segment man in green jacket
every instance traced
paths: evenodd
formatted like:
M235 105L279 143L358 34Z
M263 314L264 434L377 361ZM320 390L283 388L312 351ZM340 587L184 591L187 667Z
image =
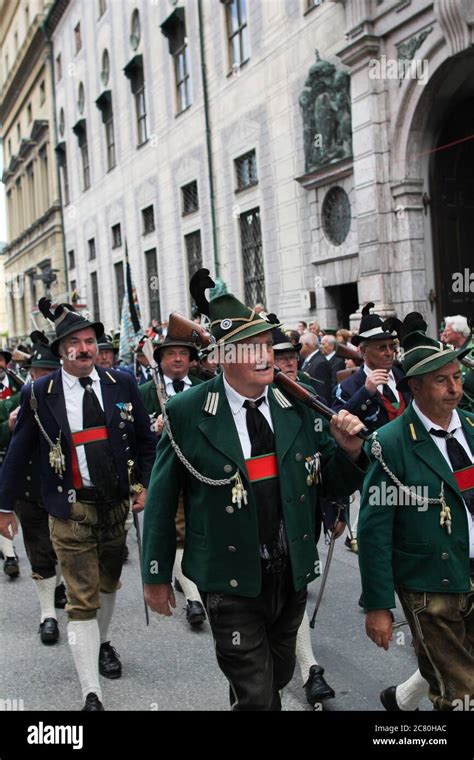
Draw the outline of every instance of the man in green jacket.
M215 643L218 663L230 683L230 697L233 710L281 710L279 691L290 681L294 670L296 636L305 608L308 584L318 575L319 560L314 539L316 505L319 492L346 495L360 486L368 462L357 436L363 423L344 410L332 418L331 424L316 425L314 412L281 392L273 383L272 324L228 293L210 301L209 316L223 374L169 401L167 408L169 426L158 447L144 515L143 566L146 599L151 609L168 616L176 601L170 584L176 546L174 521L180 490L184 492L186 527L183 572L197 584L206 607Z
M364 484L359 520L359 558L365 604L367 634L378 646L388 649L392 634L392 621L389 610L395 607L395 590L400 599L414 638L420 671L429 684L431 701L438 710L467 709L466 703L474 694L474 619L472 612L474 597L474 415L456 408L462 396L462 382L459 361L465 354L466 348L457 349L427 337L423 329L415 329L402 340L404 355L402 364L407 376L398 384L403 389L410 387L414 400L400 417L377 431L372 438L371 450L374 460Z

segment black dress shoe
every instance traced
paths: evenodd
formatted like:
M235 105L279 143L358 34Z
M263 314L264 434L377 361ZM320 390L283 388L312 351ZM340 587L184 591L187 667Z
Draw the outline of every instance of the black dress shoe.
M4 562L3 569L4 569L4 573L12 579L18 577L20 573L19 566L18 557L14 556L15 557L7 557Z
M381 692L380 697L382 704L386 711L397 712L402 711L397 702L396 697L396 686L391 686ZM414 711L420 711L416 707Z
M40 624L39 629L40 636L42 643L47 645L54 644L58 641L59 637L59 630L57 622L54 618L48 617Z
M329 686L324 677L324 669L318 665L314 665L310 667L310 675L304 687L308 703L313 706L320 701L335 698L335 691Z
M85 703L81 711L104 711L103 705L96 694L91 692L87 695Z
M99 660L99 673L103 676L110 679L116 679L121 677L122 671L122 666L117 651L110 644L110 642L105 642L100 645Z
M187 601L186 612L186 616L187 620L192 626L196 625L200 625L205 621L206 617L203 605L198 601Z
M64 583L60 583L55 589L55 608L60 609L64 609L67 603L66 591Z

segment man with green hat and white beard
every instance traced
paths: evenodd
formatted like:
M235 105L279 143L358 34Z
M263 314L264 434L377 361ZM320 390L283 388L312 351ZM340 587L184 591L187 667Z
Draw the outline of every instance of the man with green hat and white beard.
M402 361L405 377L398 384L399 390L410 388L414 399L402 415L375 433L369 446L374 460L364 483L359 520L358 540L367 634L378 646L388 650L393 631L390 609L395 607L395 590L400 600L414 638L420 674L429 682L429 697L437 710L467 709L465 699L474 697L474 619L472 613L474 596L474 414L456 408L462 396L462 382L459 361L470 348L456 349L426 335L426 323L418 313L405 317Z
M274 368L271 330L276 326L228 293L212 300L208 306L210 324L223 374L170 400L167 405L167 427L158 447L145 508L143 544L143 570L145 597L151 609L169 616L175 603L171 582L175 550L175 514L181 489L184 493L186 524L183 572L196 583L204 600L214 639L218 664L230 683L230 701L232 710L281 710L280 691L290 680L294 672L296 634L306 607L307 585L319 574L319 562L314 537L317 494L327 492L345 495L360 487L368 462L357 435L363 424L346 410L333 417L330 426L302 404L273 385Z

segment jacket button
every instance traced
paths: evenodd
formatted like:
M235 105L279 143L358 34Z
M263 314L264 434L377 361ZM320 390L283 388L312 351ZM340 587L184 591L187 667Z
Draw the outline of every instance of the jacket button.
M27 475L26 478L27 481L31 481L31 476Z
M361 408L364 412L367 408L367 404L362 404L361 407Z
M445 552L444 551L441 555L441 559L444 560L450 559L449 558L449 554Z
M30 460L28 464L31 465L32 464L32 460Z
M228 545L228 550L231 552L235 552L237 551L235 546L230 545L229 547Z
M367 401L367 406L369 406L372 402L369 398Z
M295 456L295 460L299 462L300 461L302 461L303 457L301 453L299 452L297 452Z
M233 514L234 512L235 511L233 506L229 505L230 506L226 506L226 512L229 514Z
M300 502L305 502L306 498L306 495L304 494L303 493L300 497Z
M224 465L224 470L226 473L230 473L232 470L232 466L231 464L228 464Z
M126 433L122 435L122 440L127 440L127 435Z
M231 587L235 588L239 585L237 580L233 579L231 579L230 582L229 581Z
M307 541L309 537L309 534L304 534L302 538L303 541Z
M60 493L64 492L63 491L63 487L59 485L57 487L57 491Z
M119 428L122 429L125 427L125 422L121 421L119 424Z
M27 496L28 498L30 494L27 490L25 493L26 498Z
M312 575L311 574L309 571L306 575L306 578L308 578Z
M450 583L449 579L443 579L442 581L442 585L445 586L449 586L450 584Z

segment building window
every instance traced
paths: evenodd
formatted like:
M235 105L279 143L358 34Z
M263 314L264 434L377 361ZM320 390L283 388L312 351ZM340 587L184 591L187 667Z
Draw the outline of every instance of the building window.
M109 55L107 49L105 49L102 54L101 75L101 80L103 85L106 86L108 82L110 73L110 62Z
M29 5L26 5L25 8L25 22L26 30L28 31L30 23L30 18Z
M58 82L62 79L62 63L61 54L58 54L56 58L56 78Z
M75 290L77 294L77 281L75 280L70 280L70 285L71 301L72 299L72 294L73 294ZM74 301L73 302L74 304Z
M15 184L16 190L17 216L17 224L18 224L16 232L18 236L23 230L24 226L24 210L22 194L22 183L21 178L18 178Z
M141 34L140 21L139 10L135 9L132 14L131 21L131 25L130 44L132 49L135 50L138 48Z
M8 152L9 158L10 158L12 154L11 139L9 139L8 142Z
M322 1L323 0L306 0L306 10L308 11L317 6L321 5Z
M100 305L99 298L98 279L97 272L93 272L91 275L91 284L92 306L92 313L94 321L100 321Z
M48 158L47 147L45 144L39 151L41 174L42 195L43 201L44 199L43 208L44 210L48 209L50 205L49 173L48 166Z
M177 113L179 114L191 105L189 65L187 43L184 9L178 8L161 26L161 31L168 39L169 47L169 51L172 56L174 61L176 92L176 99Z
M64 142L56 147L56 151L62 186L62 189L64 204L65 205L69 204L70 200L69 193L69 187L67 163L67 155L66 146Z
M114 265L116 285L117 298L118 308L118 317L120 321L121 316L122 304L124 296L125 291L124 276L124 269L123 262L119 262Z
M82 164L82 186L83 191L87 190L90 186L90 171L86 122L84 119L74 128L78 138L78 143L80 151Z
M184 216L191 213L196 212L199 208L199 203L198 194L197 181L194 181L186 185L181 188L182 194L182 205L183 209L182 214Z
M101 18L103 14L104 14L107 8L107 5L106 0L99 0L98 4L99 14L99 18Z
M231 69L237 69L249 59L249 49L246 4L246 0L232 0L226 2L226 12L229 58Z
M197 270L202 268L202 258L201 237L199 230L184 236L185 242L189 280Z
M15 53L16 55L18 54L19 46L18 33L19 32L15 31L14 36L14 41Z
M255 186L258 182L256 158L255 149L245 154L235 160L235 165L237 184L237 190L243 190L249 187Z
M148 287L149 301L150 319L155 319L161 323L160 291L159 290L159 280L156 249L145 251L146 268Z
M265 302L265 286L260 215L260 208L256 208L240 215L240 221L241 243L244 283L244 299L245 303L251 306L260 302Z
M76 55L79 52L82 46L81 30L81 26L80 22L78 22L74 29L74 33L75 51Z
M155 231L154 208L152 204L146 208L142 210L142 217L143 235L149 234Z
M79 83L78 91L77 104L78 111L81 115L83 113L84 109L85 100L84 87L82 82Z
M9 69L9 57L7 53L5 56L5 72L7 76Z
M137 54L129 63L124 70L125 75L130 79L131 85L131 90L135 100L135 105L137 128L137 143L138 147L147 142L147 120L144 77L143 56Z
M34 171L33 162L30 162L26 169L27 182L28 186L28 197L30 217L30 224L36 219L36 205L35 194Z
M60 109L59 118L59 133L62 138L64 136L65 128L65 116L64 109L62 108Z
M17 138L18 144L21 140L21 126L20 122L18 122L17 127Z
M93 238L89 240L88 241L89 261L92 260L96 259L96 254L95 239Z
M28 123L29 125L32 121L32 106L30 102L27 107L27 117Z
M45 87L45 83L46 82L42 81L39 86L39 98L40 106L44 104L46 98Z
M36 281L34 277L36 270L36 268L34 268L26 273L29 279L30 291L30 297L32 305L37 303L37 296Z
M112 248L115 249L122 245L121 228L120 222L111 228L112 236Z
M69 250L67 256L68 254L68 269L72 271L75 267L75 254L74 250Z

